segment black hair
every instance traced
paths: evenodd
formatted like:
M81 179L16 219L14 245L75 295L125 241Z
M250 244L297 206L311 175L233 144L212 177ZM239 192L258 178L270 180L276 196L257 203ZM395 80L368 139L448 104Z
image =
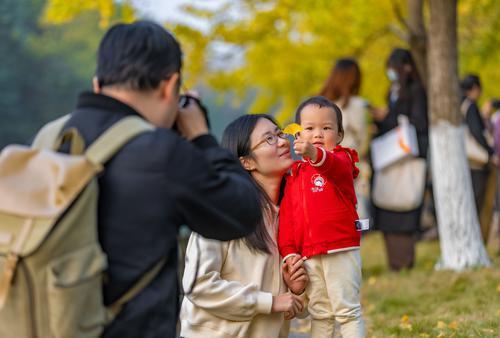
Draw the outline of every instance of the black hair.
M461 89L465 92L466 92L472 89L476 86L480 88L481 88L481 85L479 76L475 74L467 74L462 80L460 84Z
M333 110L336 113L338 131L342 136L343 139L344 133L342 117L342 112L340 108L334 103L323 96L314 96L307 99L302 102L298 107L295 114L295 122L299 124L301 123L301 113L303 109L307 106L312 105L316 105L320 108L327 107Z
M257 123L261 119L266 119L270 121L274 124L279 127L278 124L272 116L265 114L252 114L242 116L230 123L224 130L221 142L222 147L226 148L232 152L236 157L252 156L250 137ZM257 226L255 231L244 238L243 241L250 249L270 254L270 246L274 244L269 235L264 218L266 213L263 213L263 217ZM276 216L272 202L263 188L248 172L250 178L258 191L260 198L261 207L270 211L272 216Z
M500 99L492 99L492 107L496 110L500 109Z
M399 83L401 87L399 93L400 99L408 99L412 96L410 87L416 83L420 85L422 83L415 63L411 53L409 50L402 48L394 48L388 58L386 66L391 67L398 73L399 77ZM404 67L407 65L411 67L411 72L404 72Z
M115 85L123 86L135 90L148 90L157 88L161 81L167 79L175 72L180 72L182 66L180 46L172 34L156 23L145 21L139 21L128 24L117 24L110 28L101 41L98 52L96 75L100 87Z

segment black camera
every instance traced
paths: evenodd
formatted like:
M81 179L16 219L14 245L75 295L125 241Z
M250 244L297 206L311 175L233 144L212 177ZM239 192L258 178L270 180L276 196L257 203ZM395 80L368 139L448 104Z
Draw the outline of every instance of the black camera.
M193 96L185 94L181 95L180 94L178 106L180 109L185 108L191 104L197 104L200 109L203 112L208 129L210 129L210 123L208 115L208 110L202 103L199 99ZM172 129L178 131L177 123L176 122L172 128Z

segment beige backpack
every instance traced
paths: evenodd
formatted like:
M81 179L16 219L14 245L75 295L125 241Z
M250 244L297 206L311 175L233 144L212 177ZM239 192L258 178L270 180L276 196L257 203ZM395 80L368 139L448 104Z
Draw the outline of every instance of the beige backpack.
M152 125L137 117L126 117L111 127L84 151L84 143L75 128L69 129L63 135L58 136L69 116L65 116L45 126L36 137L32 147L15 145L7 146L0 155L0 338L63 338L98 337L104 328L120 310L123 305L134 296L156 276L164 261L159 262L123 296L109 308L104 307L102 297L103 275L107 267L107 260L99 244L97 234L97 210L98 192L97 175L103 170L103 166L120 148L137 135L153 129ZM63 142L70 142L70 155L56 152Z

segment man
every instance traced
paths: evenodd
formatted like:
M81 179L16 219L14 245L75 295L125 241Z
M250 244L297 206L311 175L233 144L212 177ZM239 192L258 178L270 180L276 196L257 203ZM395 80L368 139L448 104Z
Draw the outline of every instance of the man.
M181 49L173 36L159 25L149 22L137 22L130 24L119 24L111 28L101 41L98 53L98 61L93 93L87 92L80 95L77 105L64 129L76 126L88 146L108 128L122 118L133 115L139 116L156 126L155 130L136 137L122 148L108 163L99 181L99 240L108 258L109 266L104 291L105 305L111 304L132 287L137 280L160 260L166 257L166 263L152 282L126 305L115 320L105 329L103 337L174 337L178 312L177 235L179 226L185 224L205 237L227 240L243 236L252 231L261 216L257 194L239 162L227 151L219 147L214 137L209 134L206 120L196 101L191 100L185 108L178 108L181 76ZM171 129L175 122L182 137Z

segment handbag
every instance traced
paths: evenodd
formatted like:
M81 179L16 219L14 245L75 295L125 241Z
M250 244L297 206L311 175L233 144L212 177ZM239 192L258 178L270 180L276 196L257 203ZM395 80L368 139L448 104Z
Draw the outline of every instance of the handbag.
M476 167L482 167L487 164L489 159L489 155L487 151L476 139L471 133L466 123L465 126L465 147L468 161L471 166ZM460 109L465 121L466 114L471 104L470 100L465 99L461 105Z
M415 127L409 123L408 117L405 115L398 115L398 126L378 137L373 139L371 143L371 155L373 167L376 170L380 170L408 157L418 156L419 152L416 131Z
M426 159L415 157L408 157L403 160L393 164L381 170L374 172L372 199L375 206L386 210L404 212L416 209L422 204L425 186L426 172Z

